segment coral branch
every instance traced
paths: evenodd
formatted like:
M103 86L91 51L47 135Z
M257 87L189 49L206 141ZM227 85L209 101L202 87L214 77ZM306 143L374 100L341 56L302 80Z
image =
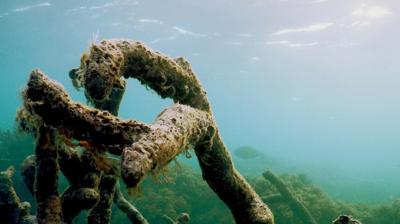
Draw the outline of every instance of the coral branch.
M317 223L314 218L309 211L303 204L300 200L295 197L282 180L273 173L271 171L267 171L263 173L264 178L273 184L279 192L281 196L283 199L282 201L288 204L292 210L296 215L303 223L312 224L317 224Z
M119 183L117 183L116 190L114 196L114 202L121 211L125 213L131 222L135 224L148 224L148 222L138 210L132 204L127 201L123 195L123 193L121 192Z

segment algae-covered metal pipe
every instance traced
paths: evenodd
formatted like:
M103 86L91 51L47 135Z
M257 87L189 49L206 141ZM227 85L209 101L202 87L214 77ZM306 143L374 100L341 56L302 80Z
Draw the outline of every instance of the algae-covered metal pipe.
M203 177L218 196L230 209L237 223L274 223L272 213L253 189L234 167L231 157L220 135L204 90L187 61L182 58L173 59L150 49L140 42L123 40L114 40L92 45L89 52L84 54L81 61L81 66L73 71L76 87L85 86L85 95L97 103L108 100L112 93L114 88L122 87L125 83L123 78L135 78L158 93L163 98L168 97L173 99L176 104L164 110L155 120L154 124L147 124L133 120L123 120L106 111L96 110L72 101L62 87L49 79L41 72L37 70L33 71L24 94L24 110L36 117L40 118L42 122L58 130L68 137L84 141L89 141L98 148L107 149L111 153L123 155L121 166L123 179L127 185L133 187L137 185L147 173L155 171L166 165L180 153L189 149L194 148L203 173Z

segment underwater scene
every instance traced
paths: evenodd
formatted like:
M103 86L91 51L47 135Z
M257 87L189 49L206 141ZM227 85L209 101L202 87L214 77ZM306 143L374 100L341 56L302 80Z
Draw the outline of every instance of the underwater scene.
M147 224L231 224L400 224L400 53L400 33L397 29L400 22L400 0L159 0L0 0L0 95L0 224L68 223L111 224L124 223Z

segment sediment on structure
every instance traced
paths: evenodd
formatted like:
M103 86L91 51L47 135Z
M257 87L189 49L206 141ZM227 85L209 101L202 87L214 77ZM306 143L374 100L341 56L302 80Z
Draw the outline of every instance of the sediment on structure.
M273 216L269 209L242 176L234 168L231 157L218 132L205 92L190 67L189 63L182 58L172 59L149 49L141 43L132 41L104 41L97 45L92 45L90 52L82 57L81 67L74 71L77 86L84 85L85 89L85 94L97 101L105 100L109 97L113 89L121 86L121 77L130 78L136 78L155 91L162 97L171 97L177 104L167 109L158 117L153 125L148 125L135 121L123 121L105 112L101 112L72 102L62 88L55 84L38 71L32 72L30 80L24 94L24 104L28 112L34 114L42 119L44 123L59 129L71 137L81 140L91 140L97 144L115 154L122 153L122 175L125 182L128 186L136 186L145 174L156 170L165 165L179 153L194 146L205 179L210 186L231 210L237 223L273 223ZM73 124L82 124L78 131ZM163 120L165 115L169 120Z
M281 198L280 198L275 195L274 197L266 198L267 202L272 199L277 199L281 202L288 205L301 223L310 224L317 224L317 222L309 211L300 200L296 198L283 181L272 172L271 171L267 171L263 173L264 178L269 181L272 185L274 185L280 194Z
M30 211L31 205L27 202L21 202L14 189L13 184L12 178L15 172L14 167L10 167L6 170L0 172L0 219L1 223L8 224L33 224L37 223L35 216L31 215Z

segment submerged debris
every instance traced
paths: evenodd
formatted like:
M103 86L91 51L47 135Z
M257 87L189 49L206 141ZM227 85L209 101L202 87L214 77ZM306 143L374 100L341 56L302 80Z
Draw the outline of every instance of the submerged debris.
M62 86L51 80L42 72L38 70L32 71L26 88L23 93L23 105L17 116L22 128L37 137L35 161L27 161L24 168L28 187L34 192L38 205L37 215L39 223L72 223L75 217L83 210L89 210L88 220L90 224L110 222L113 200L131 218L147 223L143 216L118 193L118 180L120 176L128 187L136 187L147 174L157 172L174 160L177 155L193 148L201 166L203 177L210 187L228 207L237 223L252 223L273 224L273 214L253 189L234 167L230 154L222 140L213 117L206 93L186 60L182 58L173 59L150 49L140 42L125 40L105 41L91 45L90 51L83 56L80 67L71 71L70 76L75 87L84 88L87 99L96 109L72 101ZM166 109L159 114L152 125L133 120L123 120L117 117L119 105L125 89L125 78L135 78L164 98L172 98L176 104ZM58 194L58 178L60 170L70 184L62 195ZM121 169L113 169L108 160L108 152L120 157ZM77 142L86 149L83 153L78 153L73 142ZM185 215L179 218L181 223L189 217ZM33 166L35 167L35 181L32 180Z

